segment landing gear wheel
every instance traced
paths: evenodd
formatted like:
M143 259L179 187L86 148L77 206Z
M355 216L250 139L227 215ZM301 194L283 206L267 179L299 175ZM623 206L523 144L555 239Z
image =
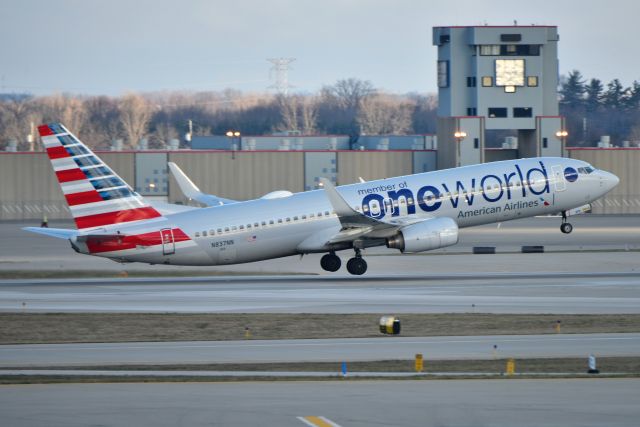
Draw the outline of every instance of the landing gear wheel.
M573 228L572 224L568 223L562 223L560 227L561 232L565 234L568 234L572 232Z
M360 257L355 257L350 259L347 263L347 268L348 272L354 275L361 275L365 273L367 269L367 264L365 260Z
M339 270L341 266L341 261L339 257L334 253L330 253L323 256L320 262L321 266L325 271L334 272Z
M566 222L567 220L567 216L566 211L562 211L562 223L560 227L561 232L565 234L568 234L572 232L573 228L573 227L570 223Z

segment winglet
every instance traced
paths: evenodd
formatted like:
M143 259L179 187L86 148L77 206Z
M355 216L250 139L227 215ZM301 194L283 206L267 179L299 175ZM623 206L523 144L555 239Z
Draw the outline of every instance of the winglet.
M352 209L344 199L337 191L333 185L327 178L321 177L320 181L337 215L341 217L344 216L349 216L355 214L359 214L353 209Z
M344 228L362 227L365 226L379 225L381 222L358 212L352 208L338 192L333 184L328 179L321 177L320 181L335 212Z
M168 162L169 167L181 190L186 197L197 200L198 197L203 194L200 190L180 168L173 162Z
M180 168L173 162L168 162L168 165L181 190L186 197L197 201L207 206L217 206L225 204L235 203L237 201L221 198L201 192L200 190Z

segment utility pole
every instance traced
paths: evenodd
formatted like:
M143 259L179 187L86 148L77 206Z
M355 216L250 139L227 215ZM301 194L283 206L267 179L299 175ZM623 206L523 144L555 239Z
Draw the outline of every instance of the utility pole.
M275 89L279 94L288 95L288 89L294 87L289 84L288 77L288 72L290 68L290 64L296 60L295 58L268 58L267 60L273 64L273 65L270 71L275 74L275 83L268 88ZM269 77L274 76L271 73Z

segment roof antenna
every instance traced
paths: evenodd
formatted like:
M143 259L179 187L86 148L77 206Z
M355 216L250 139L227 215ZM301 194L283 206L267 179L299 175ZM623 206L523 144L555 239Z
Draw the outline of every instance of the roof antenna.
M514 22L514 26L515 26L519 25L517 24L517 20L512 21Z

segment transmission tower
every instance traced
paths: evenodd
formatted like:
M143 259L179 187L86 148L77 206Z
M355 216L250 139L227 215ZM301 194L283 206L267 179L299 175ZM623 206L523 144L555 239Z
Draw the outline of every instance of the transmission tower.
M289 84L288 77L288 72L290 68L290 64L296 59L294 58L268 58L267 60L273 64L272 68L270 70L270 77L273 78L275 73L275 83L268 88L271 89L275 89L279 94L287 95L289 88L292 88L293 86Z

